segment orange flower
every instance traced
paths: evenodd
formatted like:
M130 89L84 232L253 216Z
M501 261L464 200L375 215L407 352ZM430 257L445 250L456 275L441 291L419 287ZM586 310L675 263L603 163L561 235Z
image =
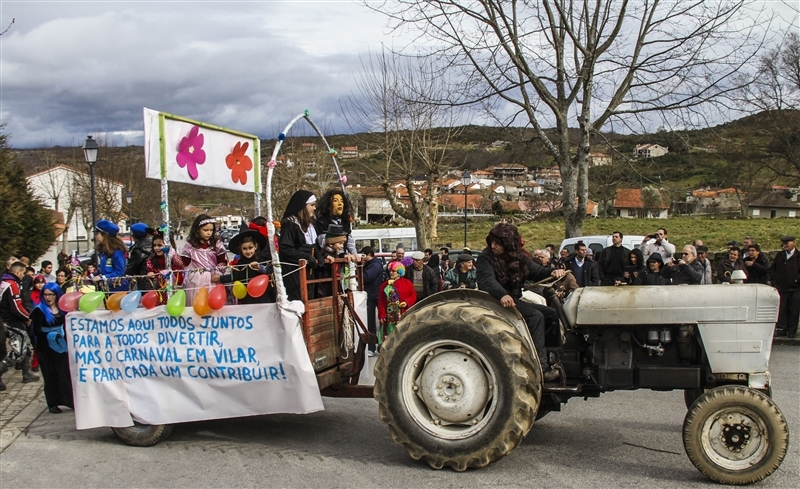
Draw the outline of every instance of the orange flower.
M237 142L231 154L226 157L226 163L229 169L231 169L231 178L234 183L240 183L244 186L247 182L247 172L253 168L253 164L251 158L245 154L249 146L249 142Z

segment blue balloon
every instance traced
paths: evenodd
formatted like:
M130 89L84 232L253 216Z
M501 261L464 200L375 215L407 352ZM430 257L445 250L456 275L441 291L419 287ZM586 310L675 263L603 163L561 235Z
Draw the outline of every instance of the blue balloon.
M139 305L141 298L141 292L137 290L129 293L120 301L120 306L123 311L130 313L136 310Z

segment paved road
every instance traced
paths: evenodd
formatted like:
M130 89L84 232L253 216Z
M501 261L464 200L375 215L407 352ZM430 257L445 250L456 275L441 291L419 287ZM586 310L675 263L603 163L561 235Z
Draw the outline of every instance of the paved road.
M72 413L53 415L45 412L0 455L0 486L5 487L292 487L556 487L613 487L646 486L662 488L697 486L720 487L701 476L684 454L681 439L681 427L685 411L681 392L615 392L590 401L572 400L561 413L552 413L537 423L528 437L511 455L484 469L458 473L448 470L436 471L412 460L402 448L391 441L387 428L379 420L374 400L325 399L326 411L309 415L274 415L178 425L169 440L149 449L123 446L108 429L75 431ZM800 434L800 348L793 346L775 346L771 363L774 381L773 397L786 415L794 439ZM795 441L781 468L757 487L795 487L800 477L800 449Z

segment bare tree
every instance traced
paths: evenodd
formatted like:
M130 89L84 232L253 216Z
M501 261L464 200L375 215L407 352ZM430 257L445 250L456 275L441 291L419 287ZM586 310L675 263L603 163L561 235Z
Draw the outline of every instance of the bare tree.
M789 32L782 40L780 46L764 54L760 61L759 69L746 93L745 100L754 112L759 112L763 119L764 129L770 136L768 144L764 149L767 156L763 161L764 165L778 176L784 178L790 185L800 185L800 113L800 36L795 32Z
M344 115L351 128L359 127L381 135L378 151L381 161L380 170L367 169L379 182L394 211L400 216L412 222L415 228L420 249L428 248L437 237L438 203L442 190L442 178L454 165L450 152L453 137L459 133L458 125L462 110L456 107L435 103L448 89L448 84L426 60L402 58L388 54L384 49L380 54L372 55L362 63L362 70L357 83L359 94L349 98L347 107L343 108ZM400 181L405 188L407 200L401 198L393 183Z
M443 62L459 78L463 94L468 94L472 102L483 104L507 124L528 123L559 166L563 180L563 208L567 238L581 234L588 201L588 158L592 138L607 124L616 120L633 131L648 130L652 117L680 117L687 121L704 119L703 110L710 104L724 105L742 80L735 75L756 57L765 36L764 16L747 8L743 0L664 2L658 0L612 1L545 0L534 2L518 0L455 0L447 1L395 0L366 6L386 14L395 29L419 28L420 36L413 44L413 49L423 46L422 54Z

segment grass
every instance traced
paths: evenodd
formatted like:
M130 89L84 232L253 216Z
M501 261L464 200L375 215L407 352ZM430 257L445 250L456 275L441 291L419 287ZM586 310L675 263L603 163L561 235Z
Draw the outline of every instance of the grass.
M696 239L701 239L711 252L724 250L728 241L734 239L740 244L745 236L752 236L764 250L778 250L781 246L779 238L787 234L800 235L800 219L717 219L705 217L680 217L667 219L587 219L584 224L584 235L606 235L618 230L627 235L644 235L653 233L661 226L668 230L670 242L679 247L692 242ZM545 244L552 243L558 247L565 236L565 228L562 221L533 221L517 224L528 250L543 248ZM463 247L464 225L460 223L439 223L438 230L439 237L434 244L439 245L451 244L455 248ZM496 221L485 220L481 221L470 221L468 227L468 248L479 249L485 248L485 237Z

